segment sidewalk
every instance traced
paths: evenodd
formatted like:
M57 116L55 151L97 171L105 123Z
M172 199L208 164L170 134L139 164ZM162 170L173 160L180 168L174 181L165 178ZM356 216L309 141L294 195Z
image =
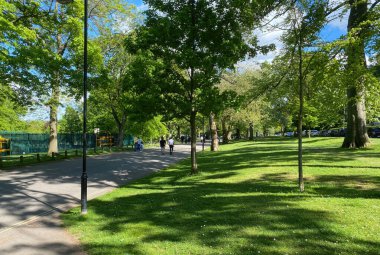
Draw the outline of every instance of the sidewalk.
M60 213L80 204L80 178L82 170L82 159L78 158L25 167L9 171L0 170L0 254L31 255L55 255L59 254L72 255L84 255L78 242L65 231L59 218ZM132 180L137 179L157 171L190 155L190 145L176 145L173 156L168 154L162 155L159 149L147 149L142 152L125 152L93 157L89 157L87 161L88 181L88 199L94 198L110 191L115 188Z

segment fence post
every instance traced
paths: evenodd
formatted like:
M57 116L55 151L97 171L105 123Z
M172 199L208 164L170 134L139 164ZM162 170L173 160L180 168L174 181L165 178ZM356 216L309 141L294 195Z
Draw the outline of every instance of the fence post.
M55 160L55 152L52 152L52 159Z
M23 160L24 158L21 154L20 159L20 163L23 163Z
M41 161L40 157L40 154L38 152L37 155L37 161L40 162Z
M65 158L69 157L68 156L68 153L66 149L65 151Z

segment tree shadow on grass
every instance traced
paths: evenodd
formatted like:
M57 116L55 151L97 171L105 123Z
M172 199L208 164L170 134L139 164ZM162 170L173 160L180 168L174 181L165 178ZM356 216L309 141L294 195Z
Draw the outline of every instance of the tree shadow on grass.
M305 178L306 182L305 186L308 193L339 198L367 198L376 199L380 198L380 176L356 175L351 175L347 176L343 175L321 175L315 176L309 179ZM291 183L297 181L290 179L289 173L284 172L278 173L263 174L256 183L254 180L252 184L256 186L263 181L267 185L273 185L275 182L277 187L285 187L285 191L287 186L291 185Z
M198 156L198 162L201 170L206 172L240 170L245 168L262 167L274 167L289 166L293 168L297 166L297 159L298 157L296 148L291 148L287 149L280 146L278 147L250 147L240 148L224 152L222 151L210 154L202 155ZM372 159L370 158L378 159L378 152L371 150L349 150L338 148L309 148L304 150L304 159L305 165L313 167L318 165L313 164L309 164L306 162L322 162L330 165L330 167L343 167L338 164L344 164L348 169L350 163L363 158ZM361 168L377 168L375 161L368 161L368 165L362 165Z
M143 252L157 244L168 246L169 251L164 254L170 254L174 251L184 251L189 240L200 249L190 254L249 254L284 254L290 249L292 254L377 254L380 242L354 239L349 243L344 243L348 237L336 231L329 226L336 221L333 214L323 209L307 209L298 205L311 195L296 193L294 187L288 187L277 180L282 176L265 176L265 181L254 180L237 183L211 183L191 182L164 190L151 189L150 193L121 196L104 200L99 199L90 202L89 207L97 214L107 221L103 224L96 223L97 228L92 230L105 235L115 236L125 231L124 235L134 232L138 235L134 244L120 244L119 248L128 254L155 254ZM86 243L86 248L93 254L99 254L96 239L94 243ZM149 180L144 180L144 183L136 183L149 189ZM129 233L126 229L140 228L139 234L135 230ZM269 177L279 183L268 182ZM129 189L134 190L134 184L128 185ZM109 251L102 254L118 254Z

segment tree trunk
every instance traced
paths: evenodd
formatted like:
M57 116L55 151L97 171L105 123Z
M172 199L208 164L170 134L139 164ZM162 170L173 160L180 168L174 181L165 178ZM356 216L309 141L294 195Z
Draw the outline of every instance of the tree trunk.
M232 132L230 127L228 130L227 137L230 142L232 139Z
M180 139L181 135L181 129L180 125L177 125L177 139Z
M58 109L60 94L59 83L59 79L58 79L53 82L57 84L53 84L52 89L52 95L49 104L50 111L49 126L50 131L49 142L48 155L52 155L53 152L58 154L58 142L57 135L58 137L57 124L58 124L57 117Z
M123 148L124 144L123 145L125 130L124 125L118 125L118 138L119 136L118 145L119 148Z
M124 141L125 129L127 119L127 115L126 112L123 112L122 118L120 122L118 122L118 137L119 135L118 147L121 148L124 146L123 141Z
M229 139L228 135L229 131L227 127L227 123L225 122L227 122L225 118L222 118L222 128L223 144L227 144L229 143Z
M299 46L298 44L299 62L299 99L300 103L299 107L298 124L297 128L298 136L298 163L299 183L299 187L300 193L304 191L303 167L303 162L302 141L302 131L303 109L304 98L303 91L304 87L303 62L302 49L303 47L302 40L300 37Z
M347 27L349 35L351 38L346 50L347 58L347 70L348 74L347 85L347 128L345 138L342 145L343 148L362 148L368 146L370 142L367 132L366 125L365 96L365 80L364 75L367 70L365 55L365 47L363 38L365 34L362 22L364 22L367 18L368 11L367 7L368 1L366 0L362 1L350 0L350 13Z
M239 128L237 128L236 131L236 139L240 139L241 137L241 133Z
M196 155L196 111L192 110L191 112L190 119L191 145L191 174L196 174L198 173Z
M254 137L253 132L254 132L253 127L253 123L250 123L249 126L249 140L253 140L253 135Z
M215 119L215 114L211 112L210 115L210 126L212 139L211 144L211 151L218 151L219 145L217 130Z

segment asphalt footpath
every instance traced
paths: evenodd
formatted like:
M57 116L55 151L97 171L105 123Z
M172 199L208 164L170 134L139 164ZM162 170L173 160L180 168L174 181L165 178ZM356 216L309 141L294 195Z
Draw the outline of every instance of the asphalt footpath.
M59 215L71 208L80 205L80 178L82 171L82 158L77 158L23 167L12 170L0 170L0 254L23 255L56 255L60 254L71 255L85 255L80 246L78 240L68 234L62 225ZM87 161L88 181L88 200L111 191L117 187L160 170L182 159L190 156L190 145L176 145L173 155L169 155L168 150L163 156L158 148L146 149L141 152L122 152L88 157ZM197 150L202 149L198 146Z

